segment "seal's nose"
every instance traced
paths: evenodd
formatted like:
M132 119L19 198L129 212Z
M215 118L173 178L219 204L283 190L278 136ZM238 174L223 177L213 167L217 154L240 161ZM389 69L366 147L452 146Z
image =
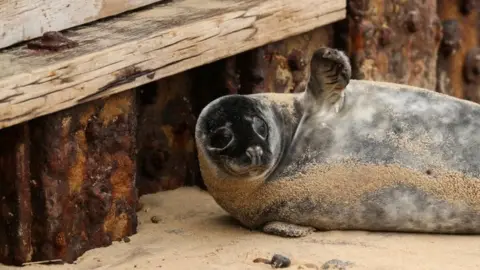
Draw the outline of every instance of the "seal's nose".
M212 151L219 151L224 150L232 143L234 139L234 134L230 127L225 126L220 128L216 130L209 136L208 149Z
M260 164L261 162L261 158L263 154L263 151L261 147L259 146L253 146L255 147L251 147L247 148L246 153L246 154L250 159L251 160L251 164L255 166Z

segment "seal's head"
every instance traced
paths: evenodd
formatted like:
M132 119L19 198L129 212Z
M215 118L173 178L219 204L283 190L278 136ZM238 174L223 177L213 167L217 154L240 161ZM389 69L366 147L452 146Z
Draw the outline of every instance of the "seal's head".
M227 95L214 100L203 109L198 119L196 127L196 142L198 150L203 157L209 164L210 169L214 168L217 174L223 174L222 178L243 179L256 179L266 177L274 168L281 155L281 148L280 125L273 106L269 106L268 101L258 97L239 95Z

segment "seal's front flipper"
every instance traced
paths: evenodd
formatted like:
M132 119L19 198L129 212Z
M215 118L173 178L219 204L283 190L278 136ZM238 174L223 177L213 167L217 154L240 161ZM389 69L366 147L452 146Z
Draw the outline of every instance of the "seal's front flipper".
M274 235L285 237L302 237L307 235L316 230L314 229L316 228L287 223L277 221L271 222L270 222L263 226L263 232Z
M334 106L338 109L343 101L343 91L348 84L351 78L351 65L349 59L342 51L327 47L323 47L314 52L310 64L310 76L307 89L306 102L312 102L317 103L307 107L314 108L322 108Z

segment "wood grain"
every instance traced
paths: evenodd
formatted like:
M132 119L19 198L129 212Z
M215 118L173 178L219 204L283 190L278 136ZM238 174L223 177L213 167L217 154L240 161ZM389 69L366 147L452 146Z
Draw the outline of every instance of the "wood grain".
M66 33L67 37L79 43L78 47L55 53L28 50L24 47L17 47L0 52L0 128L6 127L125 90L254 48L298 34L303 33L344 18L346 1L332 0L251 0L247 1L225 0L182 0L123 15Z
M19 42L35 38L40 36L47 31L58 31L66 29L103 18L118 14L164 0L137 0L133 1L125 0L51 0L47 1L41 0L8 0L4 1L0 1L0 49Z

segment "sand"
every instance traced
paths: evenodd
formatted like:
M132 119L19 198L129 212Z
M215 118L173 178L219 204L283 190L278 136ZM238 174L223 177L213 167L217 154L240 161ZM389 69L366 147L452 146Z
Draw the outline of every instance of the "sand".
M138 233L130 238L130 242L116 242L111 246L88 251L73 264L55 265L32 265L21 268L26 270L49 269L55 270L78 269L200 269L272 269L270 265L252 262L257 258L269 258L276 253L289 257L292 263L288 269L319 269L327 261L336 259L353 263L346 269L423 269L480 269L480 236L463 236L412 234L377 233L351 231L316 232L304 238L292 239L273 236L244 229L216 204L209 194L198 189L185 187L175 190L141 197L144 208L139 213L139 222ZM152 223L151 216L156 216L160 222ZM0 266L0 269L18 269L13 267Z

